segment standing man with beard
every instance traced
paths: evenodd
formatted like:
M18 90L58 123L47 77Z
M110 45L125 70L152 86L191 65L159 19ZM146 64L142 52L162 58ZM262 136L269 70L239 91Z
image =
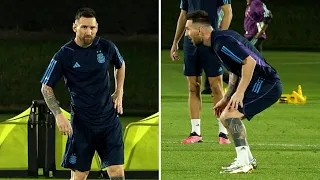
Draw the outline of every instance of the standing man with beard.
M48 107L54 114L60 133L68 136L64 158L62 162L62 167L71 169L71 180L85 180L88 176L95 151L97 151L101 159L102 168L106 168L109 176L111 180L124 180L124 149L121 124L118 115L123 113L122 105L124 78L125 80L125 63L117 48L112 42L95 36L98 30L98 25L94 10L87 8L82 8L77 11L73 25L73 30L76 34L75 38L64 45L60 49L53 57L41 81L42 85L41 91ZM70 122L62 113L55 97L53 89L56 84L63 76L71 98L71 118ZM111 96L110 89L110 82L108 68L111 62L115 68L115 91Z

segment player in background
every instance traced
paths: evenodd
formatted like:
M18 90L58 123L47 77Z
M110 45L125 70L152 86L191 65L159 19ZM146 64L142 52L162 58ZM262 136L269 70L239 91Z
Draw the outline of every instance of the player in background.
M191 133L186 139L182 140L182 143L187 144L199 142L202 142L202 138L200 128L200 115L202 103L201 94L201 75L203 69L208 77L211 89L214 95L213 100L214 106L223 97L222 78L223 70L215 55L210 52L209 48L204 46L194 47L191 41L188 37L185 37L183 45L184 55L184 75L187 77L189 93L189 97L188 101L189 107L189 115L191 119ZM210 15L211 25L216 28L218 23L218 18L217 14L218 8L221 8L224 14L221 24L221 29L228 29L232 18L231 0L182 0L180 5L181 11L178 19L175 36L173 42L170 54L172 60L179 60L178 51L178 45L185 31L186 18L188 12L192 12L198 10L206 10ZM228 132L218 119L219 128L218 135L218 142L221 144L229 144L230 142L227 136ZM215 67L213 68L207 68L209 67Z
M263 48L262 46L267 37L265 33L273 17L271 12L267 7L265 3L261 0L246 0L247 4L245 12L244 23L244 28L245 32L244 37L245 37L262 53Z

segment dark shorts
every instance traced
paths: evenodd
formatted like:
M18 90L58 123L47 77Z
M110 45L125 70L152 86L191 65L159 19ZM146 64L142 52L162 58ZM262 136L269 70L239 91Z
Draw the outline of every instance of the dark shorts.
M80 171L82 172L90 170L93 157L94 157L95 151L97 152L101 160L101 169L113 165L120 165L124 164L124 147L122 133L122 128L120 120L116 117L114 125L106 128L96 129L91 128L88 126L78 123L80 120L72 119L73 136L69 137L67 141L66 146L64 157L61 165L62 167Z
M216 77L223 74L223 69L216 55L210 51L210 48L203 45L198 46L200 47L195 47L192 43L192 42L189 38L185 37L184 40L183 48L184 52L184 75L187 76L201 76L202 72L203 69L207 77Z
M282 93L282 84L280 80L268 81L261 78L256 78L258 79L252 79L252 80L247 89L245 93L243 102L244 106L243 108L239 107L238 110L245 115L246 120L251 120L255 115L261 112L277 102L277 101L280 97Z

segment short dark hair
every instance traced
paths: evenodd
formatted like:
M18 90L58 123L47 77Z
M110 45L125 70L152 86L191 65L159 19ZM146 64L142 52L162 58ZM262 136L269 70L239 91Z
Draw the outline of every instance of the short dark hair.
M200 10L198 10L187 14L187 20L192 20L193 23L200 23L208 25L212 25L211 24L208 13L206 11Z
M76 20L78 20L82 17L90 18L94 17L95 19L96 15L96 14L94 10L90 8L84 7L85 8L81 8L76 12L75 19Z

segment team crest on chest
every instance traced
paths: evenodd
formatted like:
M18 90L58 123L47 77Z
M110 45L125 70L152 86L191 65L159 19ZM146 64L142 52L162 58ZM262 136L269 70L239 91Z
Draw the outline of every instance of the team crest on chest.
M97 61L100 63L104 63L105 61L105 57L102 52L103 51L99 50L97 52Z

